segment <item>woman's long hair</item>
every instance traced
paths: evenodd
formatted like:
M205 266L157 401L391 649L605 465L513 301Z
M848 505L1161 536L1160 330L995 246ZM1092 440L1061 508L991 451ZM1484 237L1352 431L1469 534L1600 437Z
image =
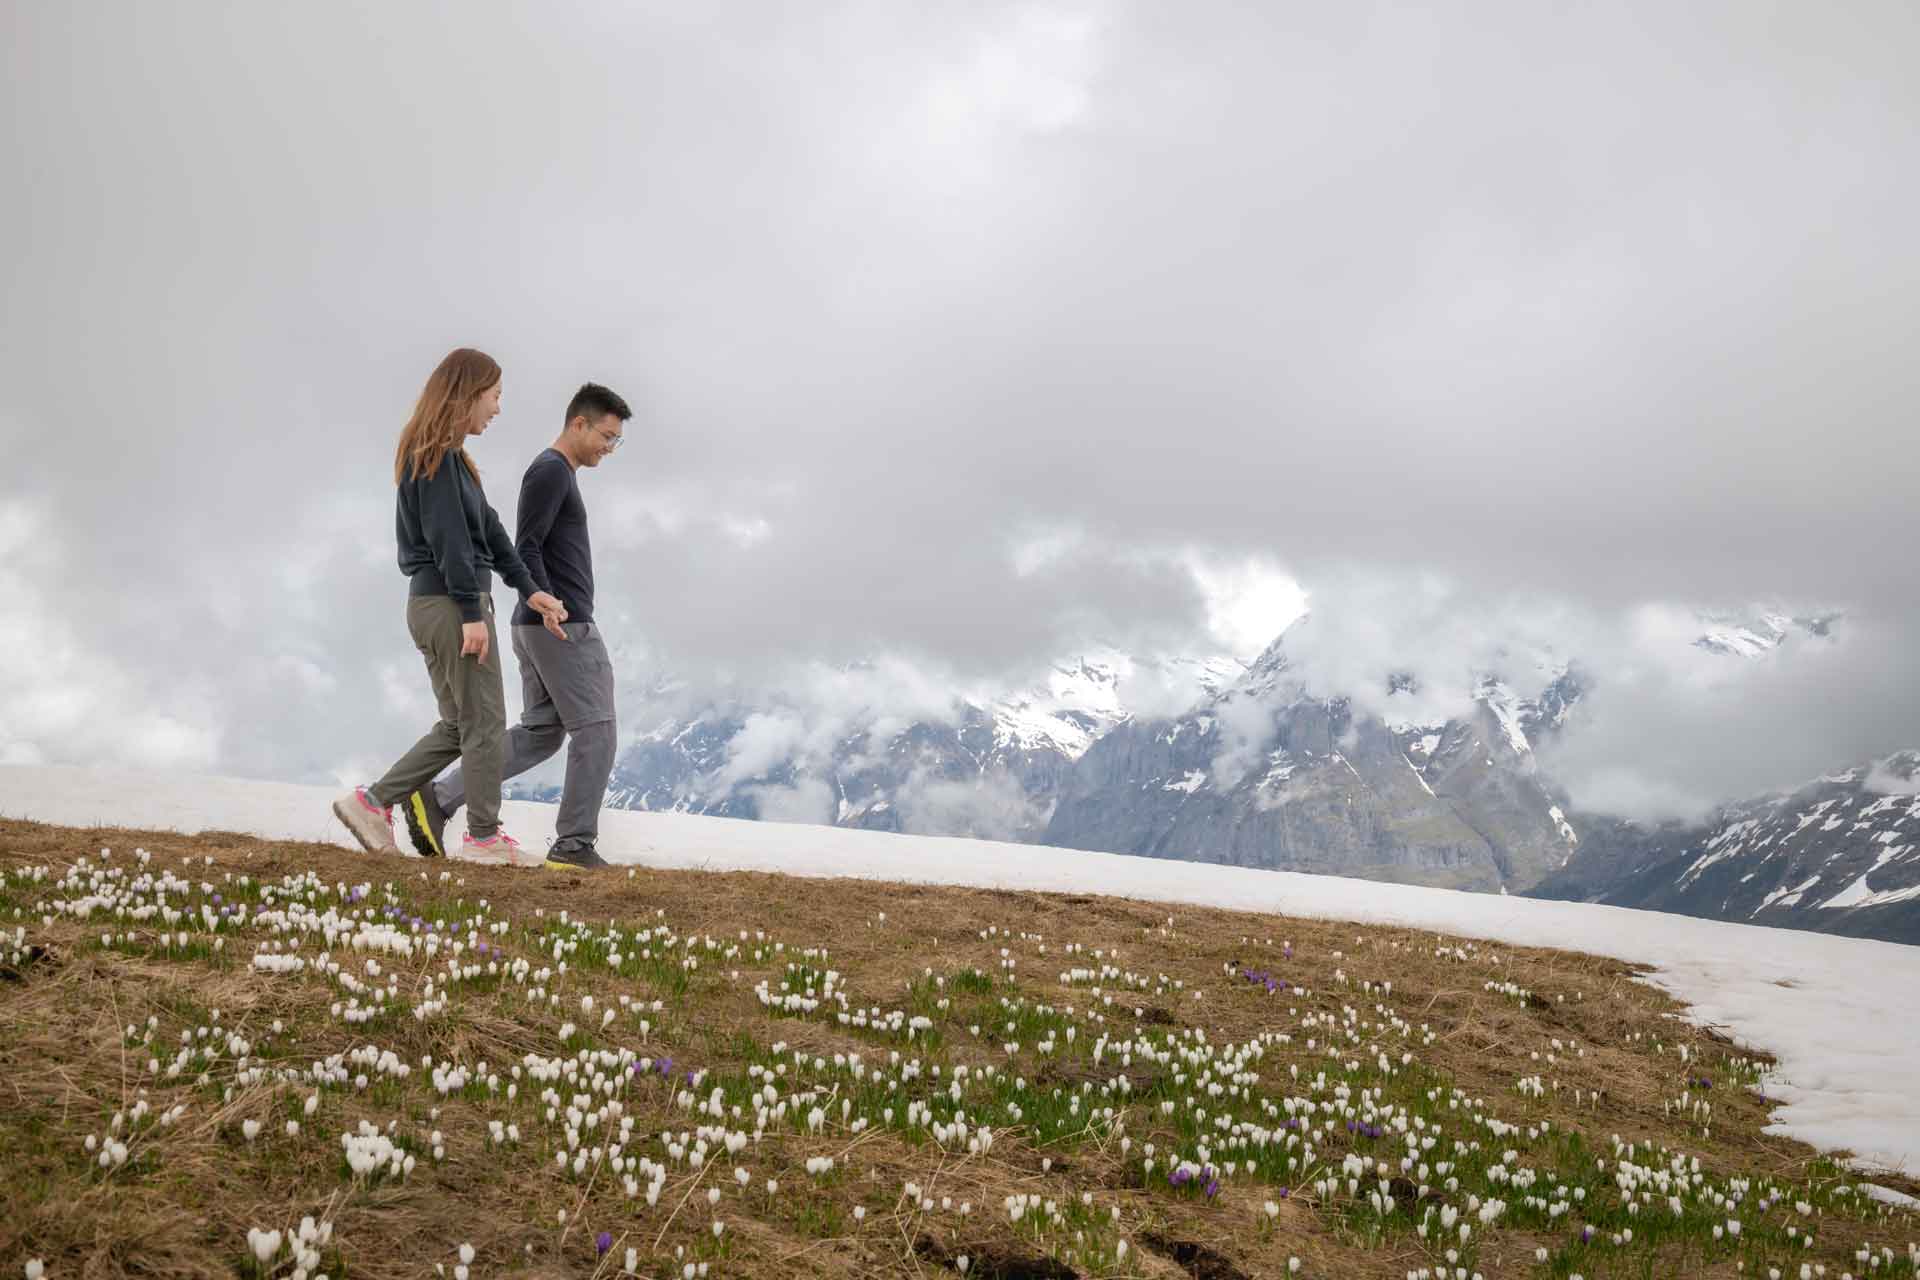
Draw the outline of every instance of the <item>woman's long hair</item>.
M403 483L410 472L423 479L433 477L449 453L455 454L477 480L477 469L463 447L469 431L475 399L501 381L501 368L487 353L464 347L448 354L431 374L399 438L395 462L395 483Z

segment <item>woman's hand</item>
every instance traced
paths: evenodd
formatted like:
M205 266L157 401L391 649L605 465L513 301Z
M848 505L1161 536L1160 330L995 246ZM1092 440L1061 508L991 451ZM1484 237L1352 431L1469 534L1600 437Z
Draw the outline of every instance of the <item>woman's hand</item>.
M568 639L562 625L567 617L565 606L559 599L544 591L537 591L527 598L528 607L541 614L543 624L548 631L556 637L564 641Z
M486 622L482 621L463 622L461 656L474 655L483 665L489 651L488 632Z

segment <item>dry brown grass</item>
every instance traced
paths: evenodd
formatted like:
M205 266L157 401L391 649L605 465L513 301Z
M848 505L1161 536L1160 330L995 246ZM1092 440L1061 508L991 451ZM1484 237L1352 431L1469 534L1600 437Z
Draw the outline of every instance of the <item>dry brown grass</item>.
M613 1275L626 1246L640 1247L643 1275L664 1275L675 1246L707 1258L711 1216L729 1224L715 1277L954 1275L953 1258L967 1252L975 1275L1275 1276L1297 1255L1307 1276L1401 1277L1433 1260L1410 1232L1369 1241L1342 1215L1290 1198L1272 1229L1259 1222L1268 1187L1231 1184L1216 1204L1143 1187L1112 1139L1046 1142L1008 1131L985 1157L963 1157L883 1128L810 1140L772 1134L744 1154L754 1185L710 1211L703 1197L727 1172L676 1167L657 1209L556 1175L542 1129L521 1112L526 1141L516 1156L486 1146L486 1104L433 1098L418 1074L398 1098L334 1093L297 1140L280 1133L299 1096L276 1084L233 1091L146 1080L147 1047L126 1048L123 1028L159 1016L158 1057L216 1010L273 1062L300 1064L362 1044L501 1068L528 1052L557 1053L554 1029L581 993L655 999L657 985L596 973L590 983L555 982L563 1008L528 1010L517 988L456 1002L452 1017L351 1027L328 1015L340 992L323 981L262 975L246 967L251 941L238 934L225 964L161 959L98 946L102 924L14 916L46 890L13 882L0 897L0 926L26 925L40 958L0 976L0 1149L7 1164L0 1265L11 1276L26 1257L45 1257L50 1275L202 1277L242 1270L247 1229L329 1214L336 1225L334 1278L421 1276L469 1241L479 1253L472 1274ZM1767 1106L1749 1090L1716 1083L1711 1129L1679 1124L1665 1109L1694 1071L1720 1075L1725 1039L1676 1019L1677 1005L1617 961L1570 953L1474 944L1471 960L1438 958L1436 935L1104 898L702 872L538 873L365 857L328 846L265 842L238 835L76 830L0 821L0 872L143 848L196 880L245 875L260 881L312 869L329 882L393 882L419 906L485 899L520 926L568 912L595 925L666 922L682 937L764 932L790 948L825 945L856 1006L900 1007L922 971L998 970L1003 946L1017 959L1020 992L1037 1001L1089 1010L1088 991L1059 985L1059 970L1103 962L1184 981L1177 994L1118 994L1105 1014L1115 1031L1202 1028L1213 1045L1298 1029L1296 1014L1387 1008L1435 1037L1408 1043L1420 1062L1507 1119L1587 1134L1603 1156L1610 1136L1682 1148L1716 1173L1830 1187L1837 1174L1808 1147L1761 1133ZM748 1041L885 1056L885 1044L819 1020L770 1019L752 989L781 965L707 961L683 1005L666 1013L648 1051L720 1071L744 1065ZM1010 1230L1001 1201L1018 1192L1076 1201L1086 1191L1133 1247L1126 1267L1098 1273L1048 1259L1062 1248ZM359 1188L344 1180L337 1135L361 1119L444 1133L447 1159L422 1162L406 1183ZM157 1158L104 1177L80 1145L145 1085L157 1107L190 1102ZM1836 1278L1861 1239L1903 1244L1879 1212L1823 1204L1817 1250ZM1534 1246L1561 1247L1567 1230L1486 1232L1477 1267L1486 1277L1557 1273L1533 1264ZM694 1129L695 1121L643 1088L632 1095L637 1135ZM1020 1068L1048 1087L1117 1074L1023 1053ZM951 1027L940 1057L951 1066L1007 1060L987 1043ZM903 1212L905 1182L974 1206L972 1217ZM1299 1043L1262 1063L1263 1087L1279 1089L1289 1062L1317 1072L1328 1059ZM1269 996L1225 972L1232 965L1272 971L1312 993ZM800 1164L817 1152L840 1152L844 1171L816 1187ZM1515 1094L1515 1080L1539 1072L1559 1086L1538 1101ZM1733 1276L1733 1260L1693 1258L1687 1271ZM1637 1254L1633 1266L1587 1274L1669 1274ZM1490 980L1530 989L1526 1001L1484 990ZM1148 1142L1157 1125L1143 1114L1127 1133ZM617 1238L606 1263L595 1259L598 1231ZM238 1133L247 1118L266 1127L254 1144ZM462 883L417 879L447 869Z

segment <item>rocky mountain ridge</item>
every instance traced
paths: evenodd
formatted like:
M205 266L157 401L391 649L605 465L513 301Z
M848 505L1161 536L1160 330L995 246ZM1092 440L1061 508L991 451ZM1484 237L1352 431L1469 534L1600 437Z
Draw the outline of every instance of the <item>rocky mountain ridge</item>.
M1897 799L1915 789L1911 753L1840 771L1785 794L1731 804L1709 822L1644 824L1578 811L1539 763L1536 750L1564 732L1587 689L1578 665L1535 653L1475 675L1468 710L1433 719L1411 673L1384 673L1379 697L1311 689L1289 652L1308 616L1249 664L1223 658L1134 660L1112 650L1059 663L1030 688L999 697L955 697L946 715L903 717L865 706L822 730L799 705L735 700L660 719L620 759L608 803L628 807L1036 842L1125 853L1607 903L1920 942L1920 801ZM1836 615L1768 612L1705 618L1694 647L1731 661L1761 661L1782 645L1828 635ZM1192 704L1176 714L1152 714L1131 696L1142 674L1185 681Z
M1726 806L1709 822L1645 827L1618 823L1534 889L1534 896L1607 903L1704 917L1920 943L1920 751L1905 751L1815 779L1791 791Z

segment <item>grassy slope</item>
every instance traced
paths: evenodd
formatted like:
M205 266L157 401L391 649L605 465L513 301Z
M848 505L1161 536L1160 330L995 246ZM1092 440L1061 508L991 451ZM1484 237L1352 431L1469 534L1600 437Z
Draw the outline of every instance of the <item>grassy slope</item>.
M782 1276L955 1275L963 1254L972 1276L1280 1276L1402 1276L1446 1266L1492 1276L1798 1275L1802 1263L1865 1276L1861 1247L1895 1251L1870 1274L1907 1275L1920 1222L1867 1202L1828 1159L1762 1132L1764 1064L1675 1019L1674 1003L1610 959L1479 945L1424 933L1064 896L699 872L530 872L366 858L326 846L0 823L0 1149L8 1163L0 1275L41 1256L51 1276L294 1274L286 1245L267 1268L251 1262L247 1230L331 1223L317 1269L333 1277L417 1276L473 1245L471 1274L617 1274L634 1248L640 1275ZM364 1122L416 1161L405 1176L352 1174L341 1141ZM254 968L262 943L306 963L295 973ZM1209 1170L1177 1187L1167 1175L1180 1160ZM1618 1178L1648 1170L1629 1209ZM1015 1222L1009 1197L1034 1197Z

